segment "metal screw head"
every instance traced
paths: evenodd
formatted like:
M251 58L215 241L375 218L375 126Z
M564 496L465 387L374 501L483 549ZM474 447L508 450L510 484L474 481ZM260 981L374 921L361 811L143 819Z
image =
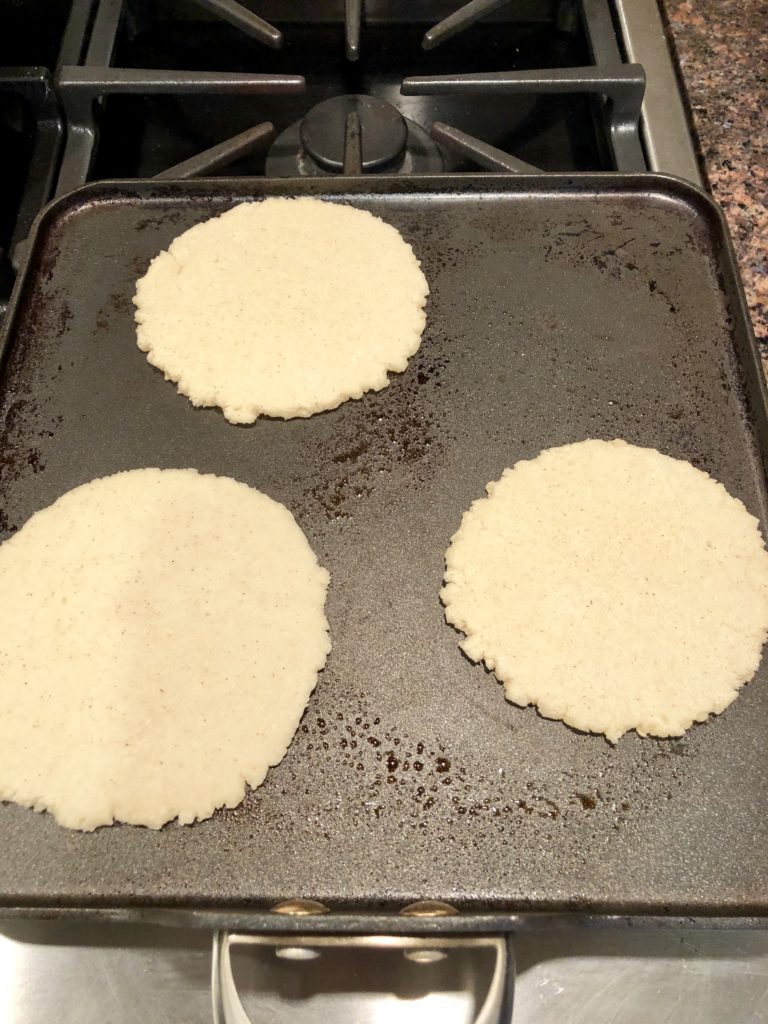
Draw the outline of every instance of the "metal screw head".
M318 958L320 954L317 950L307 947L299 947L288 946L284 947L280 947L275 950L275 955L279 958L294 961L306 961Z
M447 953L438 949L413 949L404 951L404 957L413 962L421 964L427 964L441 961L447 958Z
M282 901L271 908L271 912L288 916L310 916L324 914L329 912L329 908L325 905L317 901L304 899L293 899Z
M444 917L458 914L457 909L450 905L440 901L425 900L415 902L408 905L401 909L398 913L402 916L427 918L425 917Z

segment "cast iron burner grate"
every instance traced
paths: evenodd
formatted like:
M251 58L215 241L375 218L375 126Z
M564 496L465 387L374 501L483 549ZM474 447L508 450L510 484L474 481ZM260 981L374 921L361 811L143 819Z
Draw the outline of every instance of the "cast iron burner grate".
M18 246L27 236L37 212L49 200L57 158L64 128L48 71L41 67L21 68L0 68L0 150L3 154L4 181L0 199L0 313L4 313L13 281L16 261L14 255Z
M131 168L137 176L191 176L225 169L238 173L237 163L252 173L256 153L259 171L272 176L339 173L439 173L465 167L466 163L491 170L646 169L637 129L644 89L643 68L622 62L608 0L523 5L528 22L520 21L517 3L473 0L435 24L429 24L440 4L412 4L399 12L405 27L385 17L375 4L363 11L359 0L346 0L337 22L289 21L280 5L272 3L275 24L232 0L195 0L159 10L128 0L75 0L56 81L67 118L67 139L56 193L66 193L90 177L121 175L111 157L122 150L118 143L100 153L99 132L106 144L124 123L132 126L139 153L156 159L163 148L169 149L167 165ZM530 148L529 122L537 118L566 151L566 166L523 158L505 147L515 146L515 127L523 149ZM550 55L566 66L515 66L525 64L531 26L550 37ZM200 66L202 37L215 51L220 41L240 37L226 61L238 70L217 71ZM239 129L189 154L189 139L201 133L194 120ZM185 136L176 152L185 154L180 161L172 156L173 146L164 146L153 129L153 119L167 125L175 119ZM169 39L184 37L177 50L191 60L188 68L157 66ZM595 141L571 146L571 120L579 119L581 135ZM490 33L509 41L504 48L478 46ZM198 8L223 19L219 25L188 16ZM403 68L420 65L438 73L403 77ZM328 60L329 42L337 40L336 55ZM139 106L121 104L126 98L140 97ZM418 35L419 54L413 52L412 36ZM281 102L300 95L303 103ZM326 58L318 69L311 58Z
M44 203L89 181L107 178L185 178L202 175L253 176L414 175L474 171L555 172L665 169L697 181L698 176L681 106L675 106L673 70L659 21L657 36L664 52L650 51L654 88L645 95L644 50L629 37L632 20L646 29L658 14L651 0L472 0L462 6L454 0L333 0L320 4L307 0L79 0L54 2L43 26L16 0L0 0L0 28L6 63L17 53L36 65L0 69L0 125L6 135L12 186L3 192L0 225L0 303L7 298L33 217ZM662 124L652 140L648 110L661 97L662 112L672 110L678 122ZM675 139L669 165L660 165L660 143ZM8 45L8 25L16 41Z

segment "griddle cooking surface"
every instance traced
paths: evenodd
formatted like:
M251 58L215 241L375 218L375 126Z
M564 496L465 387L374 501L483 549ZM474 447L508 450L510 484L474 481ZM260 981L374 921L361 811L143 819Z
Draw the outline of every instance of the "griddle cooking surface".
M760 398L755 362L722 226L708 200L686 186L662 178L484 178L462 180L266 181L105 184L77 192L45 213L11 324L1 406L3 526L6 534L68 489L98 476L141 466L187 467L234 476L283 502L293 511L332 578L327 609L335 646L287 757L239 807L189 828L171 824L159 832L122 825L83 835L58 827L52 818L9 804L0 806L0 906L262 906L286 897L310 897L356 909L394 907L416 898L439 898L469 909L589 909L600 912L765 913L768 906L766 736L768 732L768 690L764 668L726 713L672 741L626 736L616 747L509 704L492 676L463 657L438 601L445 551L465 509L504 468L556 444L617 436L695 462L763 518L765 479L754 435L765 427L759 403L747 417L745 392ZM136 345L131 298L135 280L176 234L240 200L280 194L324 195L368 209L398 227L421 260L431 288L424 342L407 370L384 391L305 420L231 426L217 410L197 410L150 366Z

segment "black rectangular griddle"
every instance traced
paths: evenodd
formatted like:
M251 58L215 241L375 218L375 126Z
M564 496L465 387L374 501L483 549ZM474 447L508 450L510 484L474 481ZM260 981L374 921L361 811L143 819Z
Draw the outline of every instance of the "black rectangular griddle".
M290 507L332 577L327 608L334 647L287 757L240 806L189 828L171 824L159 832L120 825L81 835L12 803L0 806L0 913L217 911L219 921L241 921L282 899L304 896L359 915L393 910L415 899L442 899L471 914L508 915L550 911L613 915L765 916L768 911L768 682L764 668L725 714L670 741L628 735L616 746L508 704L492 675L463 657L438 601L445 551L465 509L504 468L547 447L594 437L620 437L690 461L719 478L765 525L767 417L762 377L722 216L704 195L678 181L654 176L482 177L442 179L284 180L112 183L89 186L52 205L41 217L9 316L0 408L3 537L68 489L95 477L138 466L185 467L234 476ZM413 247L430 283L427 326L419 353L386 390L305 420L233 426L216 409L197 410L151 367L136 346L131 296L150 259L184 229L241 201L276 195L314 195L368 209L396 226Z

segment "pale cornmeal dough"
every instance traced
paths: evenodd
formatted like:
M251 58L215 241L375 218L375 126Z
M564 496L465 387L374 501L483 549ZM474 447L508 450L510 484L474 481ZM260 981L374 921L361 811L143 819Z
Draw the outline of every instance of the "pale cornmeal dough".
M285 754L331 647L323 605L329 580L288 509L243 483L190 470L140 469L92 481L69 492L31 518L19 532L0 547L0 597L4 623L0 641L0 798L52 813L63 826L87 831L115 820L157 828L177 816L184 825L210 816L219 806L235 807L243 798L246 785L258 786Z
M267 200L243 203L184 232L153 260L145 276L138 281L135 298L138 343L151 364L159 368L195 406L219 406L232 423L250 423L262 414L281 418L304 417L388 386L388 371L402 372L421 343L428 286L413 251L395 228L365 210L309 198Z
M633 728L641 735L674 736L726 708L757 669L768 630L768 556L755 518L714 479L686 462L620 441L591 440L545 451L535 459L518 463L487 487L488 497L472 503L448 549L443 597L448 622L467 635L460 645L472 661L482 660L504 684L507 698L518 705L536 704L541 714L587 732L604 733L612 743Z

